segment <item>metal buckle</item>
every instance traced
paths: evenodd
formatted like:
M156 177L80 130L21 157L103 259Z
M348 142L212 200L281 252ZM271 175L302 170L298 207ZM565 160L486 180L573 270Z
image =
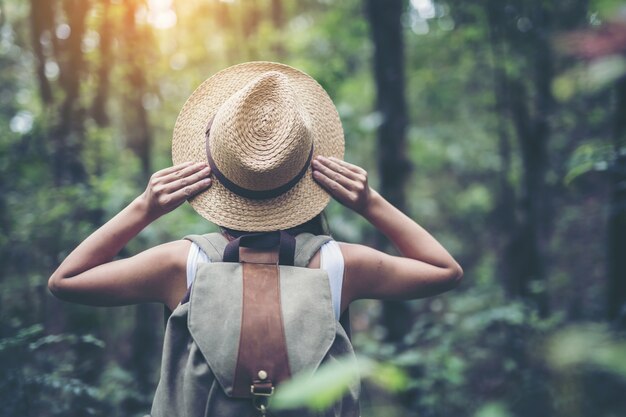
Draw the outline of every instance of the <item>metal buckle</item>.
M272 385L269 392L259 392L255 389L255 385L253 384L250 389L250 391L253 396L252 402L254 406L261 414L261 416L266 416L267 408L269 404L270 398L273 394L275 389Z
M269 393L257 392L255 390L255 386L253 385L252 384L250 388L251 390L250 391L253 396L256 396L269 397L273 395L275 388L276 387L271 386L271 390Z

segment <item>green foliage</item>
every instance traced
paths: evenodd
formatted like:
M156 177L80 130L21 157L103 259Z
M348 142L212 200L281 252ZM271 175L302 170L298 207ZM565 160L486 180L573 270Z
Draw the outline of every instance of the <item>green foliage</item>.
M531 412L540 415L568 415L568 405L580 397L585 397L584 409L590 410L604 397L606 405L597 409L597 415L615 416L626 411L619 399L624 386L624 340L604 326L566 326L564 317L558 314L548 319L541 319L532 307L521 303L510 303L488 285L469 291L462 295L438 297L415 307L420 309L411 331L406 337L402 346L385 344L376 339L364 339L362 334L357 340L360 350L375 355L381 361L392 364L409 376L400 398L410 401L410 408L420 416L461 415L504 417L526 415ZM593 390L583 391L585 386L603 381L605 392ZM578 386L577 390L562 389L569 386Z
M497 98L498 75L527 89L527 104L536 99L532 81L549 69L535 63L537 35L557 38L561 31L592 29L617 15L624 2L615 0L553 2L520 0L465 2L406 2L404 16L406 91L408 106L407 154L414 167L407 192L407 213L433 233L460 262L465 271L465 283L449 295L412 303L407 319L412 329L401 342L387 342L376 303L352 310L357 351L364 354L357 371L364 377L364 416L418 415L424 417L619 416L624 382L624 343L614 332L601 326L577 327L569 324L604 318L606 277L604 220L607 175L589 175L594 172L609 173L619 148L611 144L615 118L611 89L624 73L624 57L614 55L588 65L556 50L549 50L555 74L550 91L557 99L545 120L549 128L547 187L553 198L546 227L555 233L541 242L547 273L546 280L528 288L550 296L551 312L541 318L531 303L505 295L504 255L517 232L503 207L513 204L512 220L523 219L525 168L515 121ZM149 23L154 16L140 3L134 28L143 35L141 47L129 51L127 8L132 2L110 1L112 45L106 107L110 123L96 124L92 109L101 78L97 66L104 60L104 1L91 1L81 53L87 66L81 75L71 72L63 32L72 23L57 0L51 30L39 38L47 62L44 71L52 86L53 104L42 103L31 34L32 23L28 1L8 0L1 3L0 52L0 326L0 415L75 416L143 416L156 382L141 383L157 372L136 367L137 355L156 349L135 337L143 317L134 308L96 309L58 304L47 292L46 279L72 248L144 190L146 178L141 157L129 146L140 125L136 106L145 108L150 144L148 158L153 171L170 164L170 137L176 116L186 98L206 77L229 65L252 59L279 60L305 70L321 82L336 103L345 131L347 160L366 167L373 186L378 188L376 131L383 119L374 106L376 95L371 66L372 48L364 1L173 1L177 25L161 28ZM333 401L355 376L355 369L340 362L305 380L281 387L273 405L323 407ZM132 255L154 244L215 229L186 205L145 229L119 256ZM368 222L334 202L327 209L331 229L338 240L372 243L375 235ZM74 146L86 177L75 183L58 174L61 142ZM79 98L73 103L72 134L59 136L66 81L79 77ZM136 67L144 86L139 102L129 103L140 84L129 76ZM156 314L149 332L158 335L162 324ZM272 16L271 5L282 5L282 21ZM546 109L530 106L528 115L535 117ZM505 102L518 96L505 89ZM497 26L490 22L489 13L496 13ZM158 367L158 352L149 358Z
M42 325L34 325L20 330L14 335L0 339L0 364L3 370L3 377L0 381L0 400L3 404L1 415L11 416L35 413L42 416L59 416L66 415L76 407L80 407L89 415L102 415L107 406L97 398L98 392L95 386L77 375L85 372L92 364L90 360L81 363L77 362L77 353L85 358L86 353L93 354L104 347L104 343L91 335L62 334L44 335Z

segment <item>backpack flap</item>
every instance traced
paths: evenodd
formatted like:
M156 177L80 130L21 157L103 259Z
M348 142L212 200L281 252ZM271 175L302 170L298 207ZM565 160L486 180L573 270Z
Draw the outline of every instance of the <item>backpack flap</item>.
M328 279L325 271L291 266L261 265L246 263L211 263L200 265L191 293L188 327L193 338L226 394L235 397L250 397L251 381L257 379L255 386L262 388L263 381L280 382L290 375L306 370L313 372L325 357L335 338L336 324L333 313ZM267 304L267 296L254 297L268 290L277 292L274 299L280 301ZM242 325L258 327L262 331L240 333ZM242 307L246 287L250 288L247 295L246 307ZM281 345L280 340L286 341L286 355ZM278 279L273 284L268 278L272 275ZM244 285L244 281L252 279L252 286ZM282 315L283 327L276 317ZM243 362L245 366L238 366L238 362ZM265 290L259 286L268 286Z
M312 269L296 267L281 266L281 303L290 367L293 375L305 371L312 373L318 368L334 341L336 333L336 320L333 312L329 281L326 271L319 269Z
M226 263L200 263L197 270L196 277L192 286L189 304L188 325L189 333L201 352L223 390L228 396L232 395L234 375L235 373L240 332L242 311L242 273L240 264Z

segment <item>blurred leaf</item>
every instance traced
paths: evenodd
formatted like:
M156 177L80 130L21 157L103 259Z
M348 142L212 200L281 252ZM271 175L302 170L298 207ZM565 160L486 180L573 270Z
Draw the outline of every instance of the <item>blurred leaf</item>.
M625 7L624 0L592 0L590 6L591 11L596 11L604 18L613 18L619 14L621 9Z
M609 55L597 58L584 65L580 64L562 72L552 80L552 90L556 98L563 102L573 99L579 94L592 94L609 87L626 74L626 58L620 55Z
M20 330L17 335L0 339L0 353L8 349L25 345L29 340L43 333L43 326L40 324L36 324L29 327Z
M497 402L492 402L481 407L474 415L474 417L509 417L513 415L509 412L504 404Z
M271 408L276 410L306 407L313 410L323 410L329 407L343 396L352 385L361 378L367 378L386 391L397 392L404 390L408 382L406 374L397 366L387 363L381 363L365 357L359 357L356 363L348 358L341 358L335 361L323 364L315 373L304 372L283 384L277 389L271 403Z
M407 387L409 381L408 374L395 364L383 362L371 362L367 369L370 371L365 374L363 365L361 365L361 370L363 377L367 378L384 390L390 392L395 393L404 391ZM359 358L358 361L363 361L365 358Z
M572 326L560 331L550 337L547 343L547 359L549 364L558 371L565 371L586 366L596 367L626 379L626 339L622 336L617 335L610 331L606 326L598 324Z
M564 183L569 186L576 178L590 171L604 171L608 168L609 162L612 158L613 152L612 148L607 145L598 145L586 143L587 144L580 145L573 153L568 162L568 171L564 178Z
M591 91L597 90L615 82L618 79L626 74L626 58L620 55L612 55L594 60L589 66L588 71L588 80Z
M79 336L71 334L57 334L45 336L39 339L35 342L29 344L29 350L35 350L47 345L66 342L72 344L81 343L90 344L95 346L99 348L104 348L105 345L104 342L96 338L92 335Z
M281 385L277 390L270 407L277 410L298 408L304 406L314 410L322 410L330 406L341 397L351 384L359 379L359 370L356 364L349 360L344 359L322 365L314 374L305 373L296 376L291 380Z

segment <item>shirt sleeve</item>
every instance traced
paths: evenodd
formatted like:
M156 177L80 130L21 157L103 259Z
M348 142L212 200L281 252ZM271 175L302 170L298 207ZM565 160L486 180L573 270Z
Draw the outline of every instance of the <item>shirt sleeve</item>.
M340 316L341 298L344 270L344 259L337 241L331 240L321 246L320 253L320 268L326 270L329 278L333 308L336 319L339 320Z
M189 288L193 282L195 278L197 270L197 266L199 262L209 263L211 261L206 254L196 243L192 242L188 255L187 262L186 270L187 282L187 288Z

